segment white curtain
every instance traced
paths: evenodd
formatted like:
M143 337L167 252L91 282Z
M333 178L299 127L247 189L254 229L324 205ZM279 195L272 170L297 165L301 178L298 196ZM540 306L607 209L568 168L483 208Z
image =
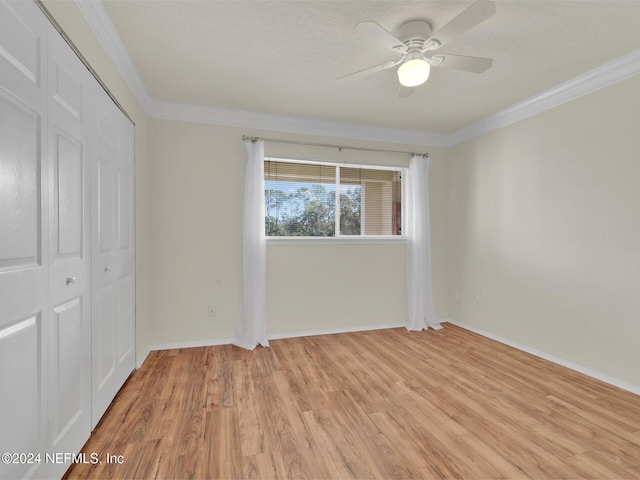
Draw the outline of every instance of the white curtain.
M407 253L407 282L408 304L408 318L406 328L411 331L420 331L429 327L440 329L441 327L437 319L433 302L432 287L430 231L428 178L429 172L430 158L416 155L411 158L409 169L405 172L406 186L406 229L408 238Z
M243 297L238 318L235 327L235 339L234 344L245 349L252 350L259 344L268 347L265 319L266 263L266 247L264 213L264 141L245 141L248 156L246 165L245 176L243 216Z

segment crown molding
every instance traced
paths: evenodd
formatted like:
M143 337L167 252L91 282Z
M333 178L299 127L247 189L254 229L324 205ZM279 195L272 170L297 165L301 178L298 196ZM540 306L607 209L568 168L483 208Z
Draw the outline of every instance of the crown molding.
M448 136L443 134L413 130L387 128L323 120L304 117L297 117L221 108L161 101L155 100L148 114L152 118L256 129L350 139L407 144L422 146L442 147L447 146Z
M128 87L134 95L147 115L155 102L149 93L144 82L137 69L101 0L75 0L76 5L112 61Z
M101 0L75 0L76 5L130 89L142 107L146 115L152 118L248 128L360 140L410 144L422 146L445 147L447 142L447 135L428 132L361 125L301 117L297 117L179 103L156 100L151 96Z
M640 49L618 58L516 104L499 111L449 134L371 126L300 117L288 116L163 101L152 98L101 0L74 0L77 6L128 86L148 116L152 118L219 125L359 140L376 141L437 147L450 147L495 130L499 129L595 91L639 74L640 70Z
M575 77L554 87L486 117L474 123L464 127L448 135L447 142L450 147L479 136L504 127L598 90L632 77L640 73L640 49L638 49Z

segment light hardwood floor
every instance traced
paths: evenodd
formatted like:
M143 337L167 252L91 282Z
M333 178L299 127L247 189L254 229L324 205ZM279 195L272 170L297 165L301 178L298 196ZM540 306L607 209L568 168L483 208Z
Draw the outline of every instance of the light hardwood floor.
M640 478L640 397L448 324L442 330L417 333L396 329L271 341L271 348L249 352L230 346L222 346L153 352L141 368L127 382L85 446L85 453L123 455L124 464L74 465L67 473L68 478L558 478Z

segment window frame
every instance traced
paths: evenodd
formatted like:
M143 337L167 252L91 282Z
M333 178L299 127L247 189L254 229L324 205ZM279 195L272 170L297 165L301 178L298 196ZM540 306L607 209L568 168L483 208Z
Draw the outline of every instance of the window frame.
M295 245L299 244L334 245L342 244L346 245L369 244L403 245L407 243L406 226L406 204L407 200L406 191L406 176L409 168L399 166L359 164L344 162L335 162L319 160L312 160L265 155L264 161L274 161L287 163L332 166L336 168L335 222L335 236L266 236L266 228L263 228L263 234L268 245ZM374 170L396 171L401 173L401 217L402 233L398 235L341 235L340 230L340 210L339 206L340 176L340 167L351 168L358 168Z

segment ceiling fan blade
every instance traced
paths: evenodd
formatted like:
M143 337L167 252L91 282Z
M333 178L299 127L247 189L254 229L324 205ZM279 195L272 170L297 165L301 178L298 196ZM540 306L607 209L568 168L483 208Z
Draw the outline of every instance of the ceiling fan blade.
M443 54L437 54L428 59L433 62L431 66L443 68L465 71L473 73L482 73L492 66L493 59L488 58Z
M494 15L496 11L495 6L492 1L478 0L432 35L424 45L429 45L429 40L437 40L441 46Z
M390 49L397 52L402 53L407 51L406 45L400 40L377 23L373 21L365 21L357 24L355 28L361 33L366 35Z
M379 71L385 70L399 64L402 60L402 58L398 59L400 60L387 62L379 65L362 70L340 77L336 80L339 84L353 79L372 74Z
M405 87L401 85L399 86L398 95L398 99L401 99L409 97L409 96L413 95L414 91L415 91L415 87Z

